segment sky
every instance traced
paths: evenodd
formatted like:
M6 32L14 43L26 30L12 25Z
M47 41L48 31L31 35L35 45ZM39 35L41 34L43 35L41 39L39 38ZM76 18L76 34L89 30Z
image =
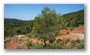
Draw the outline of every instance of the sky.
M77 11L84 9L84 4L4 4L4 18L9 18L14 19L12 18L23 20L33 20L35 16L41 13L41 11L45 8L43 7L48 7L52 9L56 9L54 10L58 13L64 14Z

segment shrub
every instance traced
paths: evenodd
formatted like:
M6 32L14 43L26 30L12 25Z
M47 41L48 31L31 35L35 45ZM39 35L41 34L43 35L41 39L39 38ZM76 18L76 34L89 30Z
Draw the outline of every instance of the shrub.
M70 40L70 38L66 38L68 39L64 39L61 41L65 44L69 42Z
M66 46L62 46L62 49L70 49L70 47Z
M80 39L78 37L76 41L79 43L80 43Z
M31 41L28 41L25 43L28 49L30 49L33 45Z
M48 42L45 48L43 45L43 48L47 49L51 49L51 46Z
M59 39L55 42L59 43L61 43L59 42L63 40Z
M50 48L53 49L61 49L62 47L63 46L59 43L57 42L55 43L54 41L52 44L51 42Z
M33 34L29 33L25 36L32 37L32 35Z
M66 41L67 44L70 40L70 38L68 38L64 41Z
M19 46L17 46L16 49L23 49Z
M32 47L35 49L42 49L43 47L43 45L38 43L34 44Z
M83 49L84 47L84 41L80 41L80 43L76 46L78 50L79 49Z
M76 42L78 41L74 40L69 41L71 42L71 44L70 48L72 49L74 47L76 47L74 46L78 43Z
M55 41L55 38L50 38L49 41L51 43Z

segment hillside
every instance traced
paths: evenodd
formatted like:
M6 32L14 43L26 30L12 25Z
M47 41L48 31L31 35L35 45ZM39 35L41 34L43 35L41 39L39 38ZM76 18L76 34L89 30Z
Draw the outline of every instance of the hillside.
M4 36L10 36L20 34L26 34L30 32L28 31L31 31L33 24L33 20L25 21L16 19L4 18Z
M79 25L83 25L84 23L84 10L78 10L80 11L68 13L63 15L66 20L68 24L68 26L72 28L73 27L78 27ZM73 24L73 25L72 26L72 24Z
M4 41L5 39L4 43L5 43L4 47L8 49L8 48L11 49L16 49L14 48L19 49L49 49L47 48L54 49L77 49L81 48L80 49L84 48L84 10L80 10L76 12L72 12L67 14L62 15L57 13L56 11L47 7L45 7L41 12L40 14L36 15L37 16L33 19L35 20L30 20L26 21L15 19L6 19L5 17L4 22ZM68 46L67 44L69 44L67 43L72 44ZM83 47L80 47L81 46Z

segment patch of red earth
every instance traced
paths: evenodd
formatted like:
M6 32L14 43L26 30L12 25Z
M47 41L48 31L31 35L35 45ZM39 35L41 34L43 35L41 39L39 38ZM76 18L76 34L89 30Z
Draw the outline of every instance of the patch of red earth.
M80 26L71 31L71 33L82 34L84 34L84 26Z
M77 35L68 34L66 35L58 36L57 35L56 40L61 39L69 38L75 40L78 38ZM80 26L71 31L71 33L75 33L78 34L76 33L80 34L84 34L84 26ZM67 32L68 31L64 29L59 31L62 31L60 32L58 33L64 34ZM65 32L65 33L64 33L64 32Z
M27 46L24 44L20 44L20 47L23 49L27 49Z
M11 41L8 45L7 43L6 49L17 49L15 48L19 47L23 49L27 49L27 47L24 43L20 44L20 42L15 42Z
M6 41L10 40L10 38L8 37L3 40Z
M38 38L29 38L30 41L34 44L38 43L37 42L41 44L44 44L44 42L41 42L43 41L36 39ZM46 43L49 43L49 41L46 41Z
M38 39L36 38L29 38L30 41L34 44L38 42Z
M7 49L14 49L18 46L19 46L20 43L11 43L7 45L6 48Z
M63 29L59 31L59 35L60 34L64 35L67 34L68 30L64 29Z

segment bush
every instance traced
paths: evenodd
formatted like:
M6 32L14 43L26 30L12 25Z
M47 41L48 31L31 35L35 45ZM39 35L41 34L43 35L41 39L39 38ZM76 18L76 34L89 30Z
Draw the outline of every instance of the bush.
M16 49L23 49L19 46L17 46Z
M72 49L74 47L76 47L74 46L78 43L76 42L78 41L74 40L69 41L71 42L71 44L70 48Z
M78 37L76 41L79 43L80 43L80 39Z
M59 43L61 43L59 42L63 40L59 39L55 42Z
M33 34L29 33L25 36L32 37L32 35Z
M83 49L84 47L84 41L80 41L80 43L76 46L78 50L79 49Z
M35 49L42 49L43 47L43 45L38 43L34 44L32 47Z
M62 49L70 49L70 47L66 46L62 46Z
M66 38L68 39L64 39L61 41L65 44L69 42L70 40L70 38Z
M50 48L53 49L61 49L62 47L63 46L59 43L57 42L55 43L54 41L52 44L51 42Z
M66 41L67 44L70 40L70 38L68 38L64 41Z
M49 41L51 43L55 41L55 38L50 38Z
M25 43L28 49L30 49L33 45L31 41L28 41Z

